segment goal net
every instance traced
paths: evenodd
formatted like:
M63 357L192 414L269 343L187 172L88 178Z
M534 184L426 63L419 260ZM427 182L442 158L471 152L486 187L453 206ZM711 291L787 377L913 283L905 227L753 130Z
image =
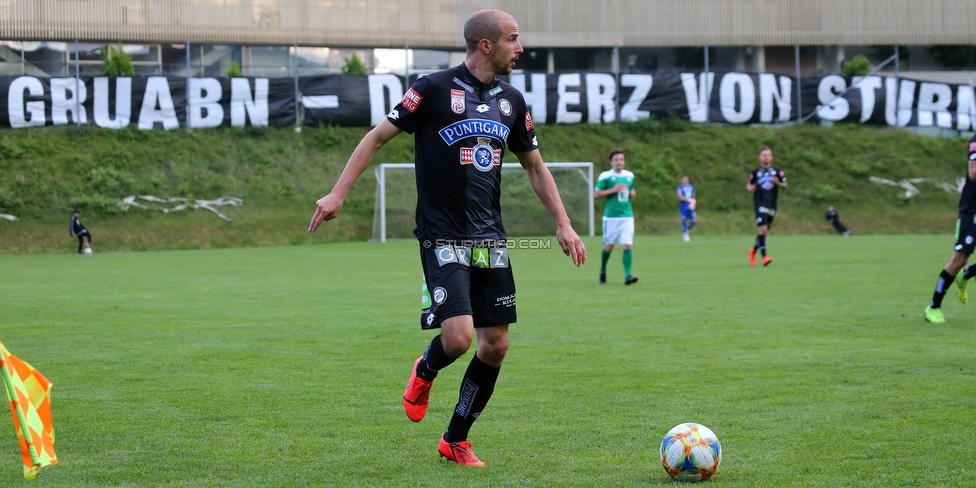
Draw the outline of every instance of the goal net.
M386 163L375 168L376 190L372 239L383 242L389 239L414 238L415 218L417 195L414 165L407 163ZM501 203L504 226L509 237L532 237L553 235L555 228L554 221L534 192L523 168L517 163L502 164ZM594 236L593 162L556 162L546 164L556 183L565 209L577 233L581 235Z

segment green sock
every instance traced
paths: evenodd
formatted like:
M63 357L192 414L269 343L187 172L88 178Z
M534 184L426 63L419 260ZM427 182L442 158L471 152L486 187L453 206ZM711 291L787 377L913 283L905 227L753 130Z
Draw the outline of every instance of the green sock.
M631 270L633 258L631 249L625 249L623 252L623 264L625 272L625 276L631 276Z
M602 252L602 254L601 273L605 273L606 271L607 264L610 257L610 252L605 249Z

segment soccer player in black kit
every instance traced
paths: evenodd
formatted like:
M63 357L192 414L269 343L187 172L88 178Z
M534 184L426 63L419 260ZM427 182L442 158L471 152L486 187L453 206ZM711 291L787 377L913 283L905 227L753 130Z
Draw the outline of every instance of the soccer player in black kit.
M82 254L83 250L84 239L87 237L89 248L91 245L91 234L80 221L80 211L75 208L69 226L69 235L78 237L78 249L77 254Z
M747 190L753 193L753 200L758 234L753 247L749 251L749 266L756 266L756 252L761 251L763 265L768 266L773 260L767 256L766 243L766 237L776 212L778 193L778 189L787 187L785 173L780 169L772 166L773 155L770 147L762 147L758 156L762 165L750 173L747 185Z
M973 265L963 269L976 246L976 135L969 142L967 175L959 204L959 215L956 226L954 253L940 274L929 306L924 311L925 320L934 323L944 323L945 319L941 307L943 299L949 287L954 281L957 285L958 297L963 304L968 303L967 285L970 278L976 276L976 270Z
M838 214L832 205L829 205L825 214L825 218L835 229L839 234L845 237L851 236L849 231L844 225L841 221Z
M402 399L407 417L419 423L427 411L429 391L437 374L466 352L475 336L478 347L462 379L459 397L448 427L438 445L439 454L456 463L469 466L483 466L467 440L469 430L490 399L509 343L508 327L516 321L515 288L500 212L500 168L507 144L525 170L532 187L555 221L557 242L577 267L586 261L586 249L568 219L554 181L540 154L532 121L521 93L495 76L510 74L521 51L516 20L503 11L485 9L474 12L463 27L467 57L462 65L419 78L389 114L358 144L333 190L317 202L309 231L336 217L351 186L383 145L403 131L414 134L418 198L415 234L420 244L421 261L432 305L420 315L422 329L441 329L414 364Z

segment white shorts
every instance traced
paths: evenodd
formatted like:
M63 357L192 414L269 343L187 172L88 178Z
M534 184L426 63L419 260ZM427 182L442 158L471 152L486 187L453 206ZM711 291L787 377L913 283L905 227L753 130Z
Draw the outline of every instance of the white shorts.
M625 217L613 218L603 217L603 244L608 245L618 242L622 245L632 245L635 231L634 217Z

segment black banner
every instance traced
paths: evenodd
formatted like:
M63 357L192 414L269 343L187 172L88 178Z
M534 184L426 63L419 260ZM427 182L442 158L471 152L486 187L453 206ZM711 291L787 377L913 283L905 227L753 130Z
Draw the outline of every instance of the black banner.
M895 126L928 126L969 131L976 129L976 98L973 87L880 76L801 78L798 97L796 78L768 73L691 73L621 74L575 72L554 74L532 73L510 75L507 80L524 94L535 123L599 124L673 115L699 123L772 124L804 119L812 122L833 121ZM187 78L158 76L51 78L27 76L0 76L0 128L15 128L82 123L108 128L171 129L180 127L203 128L226 126L286 126L296 124L296 103L300 103L303 125L373 126L379 123L400 99L407 87L403 77L391 74L376 74L367 76L331 75L301 77L297 81L292 78Z

